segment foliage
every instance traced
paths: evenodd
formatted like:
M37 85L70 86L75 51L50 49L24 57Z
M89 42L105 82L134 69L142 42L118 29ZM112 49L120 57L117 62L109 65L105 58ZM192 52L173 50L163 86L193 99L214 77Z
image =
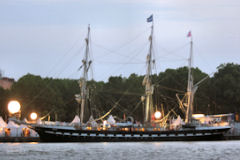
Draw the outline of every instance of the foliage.
M0 115L2 116L7 115L6 107L9 100L14 99L19 100L22 106L22 117L27 117L31 111L38 112L41 117L49 113L51 117L51 120L71 121L77 113L79 107L75 100L75 94L80 92L77 80L63 79L44 78L35 75L27 74L19 79L13 86L10 91L0 88ZM107 82L97 82L93 80L88 82L89 89L89 94L91 98L90 105L95 118L97 118L103 115L115 105L117 106L111 113L121 119L125 116L133 116L136 120L141 120L143 113L143 105L141 102L141 96L144 95L144 87L142 86L143 76L132 74L127 78L120 76L110 77ZM219 65L217 72L210 78L201 83L195 96L194 103L194 113L200 113L211 114L240 112L239 106L240 104L240 65L231 63ZM159 75L153 75L152 80L155 87L153 96L154 106L159 110L162 104L165 112L174 109L178 114L182 114L178 107L176 96L176 93L183 95L186 91L187 85L188 67L182 67L175 69L168 69L164 72L159 73ZM193 75L195 84L208 75L197 68L193 68Z

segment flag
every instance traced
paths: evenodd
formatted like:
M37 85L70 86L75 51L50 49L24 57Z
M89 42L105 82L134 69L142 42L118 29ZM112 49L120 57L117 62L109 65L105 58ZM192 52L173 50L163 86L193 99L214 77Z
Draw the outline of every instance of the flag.
M187 35L187 37L192 37L191 31L189 31Z
M151 16L147 18L147 22L152 22L153 20L153 15L151 15Z

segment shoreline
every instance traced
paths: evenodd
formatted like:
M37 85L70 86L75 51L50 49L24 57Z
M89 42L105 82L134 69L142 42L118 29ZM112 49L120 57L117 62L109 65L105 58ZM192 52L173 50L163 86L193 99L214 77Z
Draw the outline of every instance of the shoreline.
M20 143L31 142L41 142L39 137L0 137L0 143L17 143L22 142ZM225 136L225 140L218 140L221 141L236 140L240 140L240 136ZM173 141L167 141L170 142L175 142ZM165 142L163 141L158 141L161 142ZM155 140L154 142L156 142ZM80 141L79 143L81 143Z
M40 142L40 138L38 137L0 137L0 143L6 143L11 142L15 143L16 141L16 143L21 142Z

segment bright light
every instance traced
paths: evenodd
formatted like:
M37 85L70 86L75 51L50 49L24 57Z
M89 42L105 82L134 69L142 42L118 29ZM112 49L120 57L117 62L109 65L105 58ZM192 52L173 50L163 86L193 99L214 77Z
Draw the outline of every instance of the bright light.
M193 114L192 117L197 119L198 118L202 118L206 116L203 114Z
M103 127L105 128L107 124L107 121L105 119L103 122Z
M159 119L161 116L161 112L157 111L154 113L154 115L155 119Z
M37 118L37 114L34 112L30 114L30 118L33 120L36 120Z
M10 101L8 104L8 109L11 114L15 114L15 113L19 112L21 107L19 102L14 100L15 101Z

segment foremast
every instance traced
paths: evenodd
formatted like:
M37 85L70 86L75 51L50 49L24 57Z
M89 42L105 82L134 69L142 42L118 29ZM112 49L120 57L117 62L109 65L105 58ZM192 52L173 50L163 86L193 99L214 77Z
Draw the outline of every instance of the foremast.
M150 44L149 49L149 53L148 53L146 62L147 64L147 69L146 74L143 81L143 85L145 86L145 109L144 124L146 125L150 125L152 121L153 109L153 104L152 100L153 90L154 89L151 80L152 69L153 63L152 55L153 41L152 43L153 37L154 26L153 23L153 15L151 15L147 20L147 22L152 22L151 29L151 35L149 37Z
M89 47L90 29L90 25L88 25L88 31L87 36L85 40L86 46L84 57L83 61L82 59L82 64L81 69L83 66L83 75L80 79L79 82L80 92L79 99L78 97L77 101L81 107L80 114L80 120L81 124L83 124L85 119L84 114L87 103L88 93L87 83L88 79L88 71L90 67L92 62L89 57Z

